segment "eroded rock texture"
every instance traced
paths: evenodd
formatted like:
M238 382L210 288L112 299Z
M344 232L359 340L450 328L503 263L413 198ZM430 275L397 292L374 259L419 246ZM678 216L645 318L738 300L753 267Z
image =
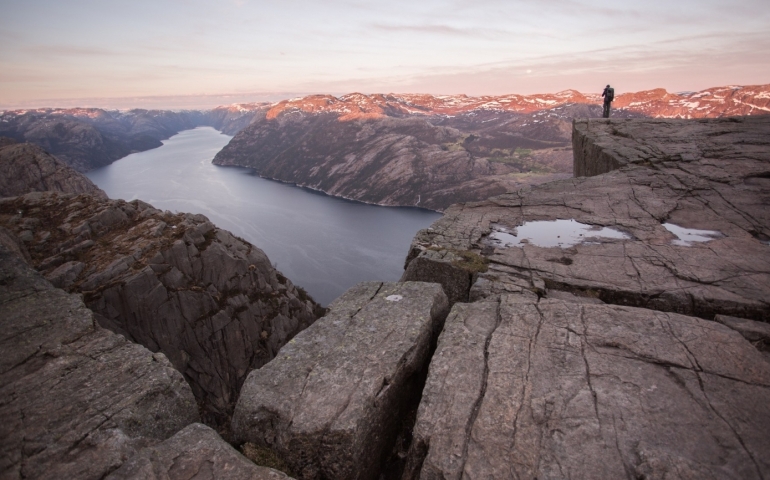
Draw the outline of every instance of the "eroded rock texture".
M770 323L761 322L740 318L723 315L716 315L715 320L723 324L736 331L750 342L770 360Z
M60 479L64 478L99 479L119 466L139 449L162 441L198 419L198 408L188 385L162 353L154 353L98 326L79 296L55 288L14 254L0 246L0 401L0 477L4 479Z
M203 216L159 211L140 201L129 202L102 200L86 195L77 196L49 193L35 193L0 201L0 223L23 240L35 266L56 286L83 294L86 304L96 313L100 324L156 352L163 352L188 381L203 409L204 419L213 425L226 423L242 383L249 371L269 361L286 341L315 320L319 306L272 267L262 251L226 231L218 229Z
M448 292L461 291L452 300L480 299L502 293L528 292L542 296L552 291L564 291L606 302L688 314L710 319L719 314L764 321L770 319L770 117L689 121L657 120L594 121L575 124L575 150L584 149L588 159L626 157L625 166L600 176L559 181L469 204L452 206L432 227L417 234L409 254L404 280L418 279L430 282L429 269L442 272L440 280ZM611 227L630 236L626 239L591 238L572 247L542 247L532 242L510 247L494 238L500 231L512 234L527 221L571 219L596 227ZM718 232L711 240L683 245L663 224ZM489 262L486 272L473 274L449 254L474 254ZM466 294L460 287L473 284ZM595 171L613 167L608 167L597 165Z
M85 193L106 199L107 195L87 178L41 148L32 144L24 143L22 144L12 144L0 147L0 197L8 197L20 195L35 191L55 191L74 194Z
M642 120L574 122L575 172L599 176L560 181L449 209L441 220L417 235L408 257L404 278L440 281L456 302L439 340L421 402L404 478L767 478L770 474L770 408L770 363L766 354L770 313L770 117L697 121ZM524 224L574 219L590 227L572 244L556 232L551 235L534 234L525 242ZM678 230L671 225L704 231L698 242ZM615 239L601 235L604 227L615 229Z
M629 307L530 298L516 294L505 294L494 300L455 305L440 338L420 406L405 478L440 479L479 478L735 478L758 479L770 476L770 363L739 333L719 323L676 314Z
M245 383L233 417L233 430L238 439L271 448L290 466L293 473L302 479L377 479L411 401L418 400L432 341L446 316L448 303L439 285L416 282L384 283L365 282L351 289L332 303L326 316L292 339L269 364L251 373Z
M257 466L238 452L209 427L197 423L189 426L161 444L144 449L108 476L106 480L120 480L125 479L140 480L186 480L190 479L203 480L292 480L287 475L269 468Z

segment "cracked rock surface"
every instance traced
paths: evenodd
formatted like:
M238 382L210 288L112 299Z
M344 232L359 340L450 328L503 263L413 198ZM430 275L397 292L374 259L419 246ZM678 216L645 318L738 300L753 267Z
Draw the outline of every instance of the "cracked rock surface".
M20 195L35 191L56 191L75 194L86 193L106 199L107 195L87 178L40 147L29 143L0 146L0 197L8 197Z
M257 466L224 441L214 430L202 424L196 423L187 427L169 439L157 445L144 449L125 463L119 469L107 476L107 480L137 479L148 480L152 479L185 480L191 479L202 480L292 480L288 476L281 472L265 467Z
M388 453L410 400L419 398L420 374L426 368L431 344L447 313L448 303L440 285L417 282L393 283L364 282L349 290L330 305L327 315L299 334L284 347L273 361L251 373L245 383L233 417L233 431L239 440L251 442L271 449L289 465L296 476L303 479L377 479L384 458Z
M548 296L550 291L562 291L611 303L688 314L710 319L719 314L770 322L770 116L749 118L688 121L666 120L594 120L574 123L573 139L576 171L600 173L608 169L618 168L602 175L558 181L478 202L451 206L431 228L419 232L412 243L403 280L440 281L449 294L472 282L467 294L453 296L455 301L482 299L504 293L528 293ZM514 246L494 241L495 232L513 232L528 221L574 220L595 227L610 227L629 236L625 239L591 238L570 247L542 247L532 242ZM472 274L447 259L445 252L471 252L490 262L485 272ZM719 232L707 241L682 245L663 224ZM580 163L596 163L593 169L580 167Z
M448 318L432 362L416 423L405 478L440 479L479 478L731 478L758 479L770 477L770 362L737 332L717 322L677 314L630 307L536 298L507 293L492 300L455 305Z
M82 293L87 306L94 311L100 324L155 352L163 352L188 381L202 409L204 421L214 425L226 425L242 382L250 371L268 362L285 342L316 319L320 307L271 266L269 260L261 250L215 226L202 215L162 212L141 201L103 200L87 195L67 195L45 192L0 200L0 224L19 238L30 255L34 266L56 286L71 292Z
M69 478L98 479L118 467L138 449L163 441L199 418L197 405L188 385L162 353L154 354L143 347L98 326L79 296L55 288L13 253L0 247L0 445L0 478L24 478L53 479Z

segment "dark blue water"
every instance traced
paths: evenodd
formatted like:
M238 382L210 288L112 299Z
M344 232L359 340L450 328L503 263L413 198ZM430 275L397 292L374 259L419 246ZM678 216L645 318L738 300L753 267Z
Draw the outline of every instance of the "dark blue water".
M319 303L326 305L350 287L363 280L395 281L401 276L404 260L414 234L440 217L438 213L412 208L379 207L340 199L282 183L260 178L245 168L213 166L210 160L232 139L208 126L182 132L169 139L159 148L127 156L106 167L90 172L86 175L111 197L128 200L141 199L160 209L204 214L219 227L229 230L264 250L274 265L296 284L306 289Z

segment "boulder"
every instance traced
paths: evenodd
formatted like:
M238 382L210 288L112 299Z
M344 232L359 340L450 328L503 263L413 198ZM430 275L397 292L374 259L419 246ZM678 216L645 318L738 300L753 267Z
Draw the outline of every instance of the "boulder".
M119 468L107 476L107 480L139 479L148 480L152 479L185 480L193 478L197 480L292 480L286 474L270 468L258 466L243 456L227 443L212 429L199 423L195 423L187 427L169 439L157 445L143 449Z
M473 282L473 271L464 267L463 257L456 252L451 250L435 251L427 248L421 256L412 260L408 259L402 276L401 281L427 281L439 283L443 286L444 291L452 304L459 301L467 301L470 287Z
M0 224L19 237L31 256L32 264L56 285L70 292L82 293L87 306L92 309L101 325L155 352L163 352L188 381L202 409L205 422L226 427L241 385L247 374L273 358L280 347L298 332L312 323L322 310L315 302L272 267L264 252L214 225L205 216L158 211L142 201L103 200L87 195L78 196L46 192L0 200Z
M431 228L419 232L413 242L403 280L441 281L448 295L462 300L464 295L452 293L468 283L469 273L451 260L451 251L481 256L489 266L472 274L467 296L477 299L527 291L543 297L556 290L612 304L635 306L711 318L718 314L770 322L770 210L766 200L770 194L770 116L749 118L688 121L664 120L636 120L575 122L576 162L596 162L594 173L619 168L603 175L554 182L492 198L486 201L452 206ZM551 244L523 239L523 230L532 222L552 222L579 222L587 228L580 240L571 244L554 232ZM689 241L688 233L676 235L677 228L708 231L700 241ZM610 228L615 238L602 236Z
M420 405L404 478L441 479L478 478L734 478L758 479L770 476L770 385L770 363L739 333L719 323L683 315L622 306L547 299L535 300L522 295L504 294L493 300L455 305L440 336Z
M438 333L449 306L440 285L416 282L396 283L365 282L349 290L330 305L328 313L289 342L270 363L251 373L244 384L233 418L233 431L239 441L248 441L273 450L291 469L299 479L377 479L410 406L418 401L433 340Z
M85 176L36 145L26 143L0 146L0 197L8 197L21 195L34 191L53 191L76 194L85 193L106 199L107 195Z
M0 399L0 477L51 479L69 478L98 479L115 469L140 449L167 439L189 424L199 420L198 408L190 388L162 353L154 353L98 326L80 297L55 288L14 254L0 246Z

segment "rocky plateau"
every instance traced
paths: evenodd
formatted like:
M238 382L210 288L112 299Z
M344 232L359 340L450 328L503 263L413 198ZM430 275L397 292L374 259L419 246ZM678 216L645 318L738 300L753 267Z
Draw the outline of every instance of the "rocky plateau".
M713 120L575 120L573 130L576 177L448 209L443 218L416 236L402 280L441 281L454 306L439 340L420 405L404 478L765 478L769 475L770 367L767 345L770 314L770 208L770 117L743 117ZM558 221L577 221L588 227L579 239L569 242L568 232L544 228L545 235L526 235L528 223L554 224ZM698 240L670 225L699 230ZM608 228L624 235L610 235Z
M35 192L0 200L0 320L3 324L0 477L5 478L222 478L373 479L748 478L770 478L770 165L770 116L748 116L717 119L583 119L571 123L574 178L527 187L482 201L452 205L436 223L415 235L400 283L365 282L349 290L323 311L275 270L260 250L218 228L199 215L163 213L140 201L126 202L73 193ZM451 128L407 123L416 135L444 135ZM251 463L225 440L250 455Z
M297 336L268 366L249 375L236 407L233 428L238 437L275 451L298 479L419 478L423 479L524 478L766 478L770 473L770 364L767 346L770 281L767 209L770 165L770 117L743 117L714 120L583 120L574 122L575 172L596 175L545 184L478 202L452 206L436 224L416 235L400 286L441 284L452 308L425 366L429 370L415 411L394 409L388 424L377 409L389 404L386 393L403 385L387 364L408 365L410 361L397 360L400 351L420 351L409 332L391 333L403 306L420 304L394 285L359 285L333 304L328 315ZM560 221L584 223L584 236L569 244L566 234L551 230L555 242L547 245L542 237L526 238L526 223ZM369 426L379 424L382 435L406 424L407 435L396 435L395 443L361 456L361 438L370 438ZM697 229L691 237L671 225ZM379 470L371 470L372 458L380 458ZM422 301L436 297L428 288ZM381 352L392 341L398 345Z

